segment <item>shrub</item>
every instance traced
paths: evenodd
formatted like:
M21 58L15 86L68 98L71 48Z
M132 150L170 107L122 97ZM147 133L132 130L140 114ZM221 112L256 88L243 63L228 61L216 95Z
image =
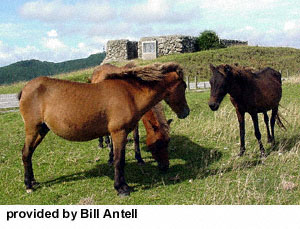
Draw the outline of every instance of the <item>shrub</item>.
M198 51L213 49L224 48L226 47L221 43L219 38L217 34L213 31L210 30L206 30L202 32L197 39L196 44L197 42L197 47Z

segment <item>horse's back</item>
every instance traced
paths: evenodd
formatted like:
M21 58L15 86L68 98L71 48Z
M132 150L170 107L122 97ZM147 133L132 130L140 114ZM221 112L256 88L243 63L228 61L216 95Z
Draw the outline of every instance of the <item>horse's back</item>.
M281 75L279 72L269 67L267 67L261 71L256 73L257 78L256 83L256 91L257 89L255 102L256 104L259 112L262 112L273 109L278 106L282 96Z
M255 73L259 78L268 79L272 80L273 82L273 78L274 79L281 84L281 73L273 69L274 68L267 67L260 71Z
M104 77L108 74L112 72L119 72L120 70L121 69L113 65L107 63L99 66L95 69L92 75L91 83L96 83L100 82L106 78Z

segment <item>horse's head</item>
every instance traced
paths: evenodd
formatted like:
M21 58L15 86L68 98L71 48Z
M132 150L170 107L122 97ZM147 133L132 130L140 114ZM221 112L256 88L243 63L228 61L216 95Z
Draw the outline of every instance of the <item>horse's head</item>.
M227 65L221 65L217 67L214 67L211 63L210 68L213 74L210 80L211 90L210 99L208 104L211 109L211 110L215 111L219 109L220 104L227 93L228 93L230 80L230 74L232 69L231 66Z
M169 167L168 147L169 141L171 139L159 139L154 143L148 146L149 149L152 154L153 158L157 161L159 170L163 171L167 171Z
M181 71L167 73L172 75L174 82L172 82L172 86L167 89L167 93L164 99L165 101L177 115L178 118L183 119L187 117L189 115L190 111L189 107L186 100L185 93L187 86L183 79L183 74Z
M147 139L147 142L148 148L152 154L153 158L157 161L159 170L164 172L168 170L169 166L169 159L168 154L169 156L168 147L170 139L169 134L162 134L163 132L156 131L156 135L154 136L157 138L153 143L153 140L151 139ZM169 131L170 122L171 124L172 119L167 121L167 128ZM151 140L151 144L150 142Z

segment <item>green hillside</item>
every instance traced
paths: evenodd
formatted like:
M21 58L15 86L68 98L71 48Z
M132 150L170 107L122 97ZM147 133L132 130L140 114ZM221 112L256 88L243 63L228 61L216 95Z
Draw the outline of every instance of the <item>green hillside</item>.
M101 53L97 54L93 54L87 58L79 59L57 63L35 60L30 60L22 61L0 68L0 84L10 84L15 82L24 81L29 81L29 80L42 75L46 76L75 71L81 69L93 67L98 65L102 62L105 57L105 53Z
M197 76L199 80L207 80L210 76L209 64L219 65L224 63L231 64L237 63L243 66L247 66L252 67L258 70L267 67L271 67L279 71L281 70L284 77L285 77L288 71L290 75L299 73L300 69L300 50L292 48L265 47L243 46L236 46L227 48L196 52L194 53L180 54L164 56L150 62L162 62L175 61L183 66L186 75L192 77ZM137 61L141 64L146 64L150 61Z

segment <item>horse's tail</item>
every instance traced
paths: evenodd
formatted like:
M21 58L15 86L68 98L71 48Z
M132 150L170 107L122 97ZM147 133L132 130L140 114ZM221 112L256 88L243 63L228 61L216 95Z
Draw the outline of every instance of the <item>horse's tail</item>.
M22 90L18 93L17 97L19 101L20 101L22 94Z
M285 130L286 130L286 128L283 123L282 124L281 118L286 122L287 122L282 116L279 112L278 112L276 116L276 122L279 127Z

